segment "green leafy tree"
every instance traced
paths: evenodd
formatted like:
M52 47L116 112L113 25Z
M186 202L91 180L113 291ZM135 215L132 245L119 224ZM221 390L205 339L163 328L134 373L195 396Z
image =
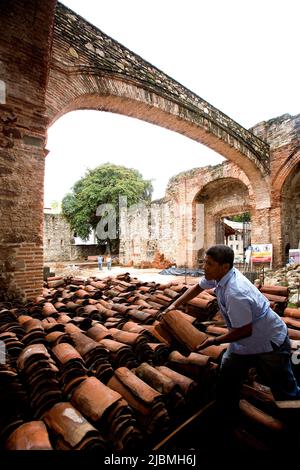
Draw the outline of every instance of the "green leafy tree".
M62 212L72 228L78 236L85 240L89 237L92 229L95 229L100 219L96 214L98 206L105 204L112 204L118 214L119 196L127 196L127 206L141 202L150 202L153 188L150 180L144 180L142 176L137 170L115 165L110 163L105 163L92 170L88 170L84 177L77 181L70 192L63 198L62 205ZM111 248L116 249L118 244L118 237ZM111 240L107 240L108 244L110 245Z
M236 215L229 217L230 220L237 222L247 222L251 221L251 217L249 212L247 212L242 214Z

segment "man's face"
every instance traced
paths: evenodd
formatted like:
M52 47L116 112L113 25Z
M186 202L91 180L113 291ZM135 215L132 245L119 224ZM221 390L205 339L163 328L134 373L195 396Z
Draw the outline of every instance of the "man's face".
M204 261L204 268L205 278L208 280L214 280L218 281L229 271L230 267L229 263L221 264L220 264L211 257L212 256L206 255Z

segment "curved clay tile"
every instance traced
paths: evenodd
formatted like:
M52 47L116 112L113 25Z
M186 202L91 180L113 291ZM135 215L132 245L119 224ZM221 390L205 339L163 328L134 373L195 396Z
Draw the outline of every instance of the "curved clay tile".
M53 450L46 427L43 421L31 421L20 426L10 435L5 444L5 450Z
M70 449L74 449L79 446L83 439L85 439L89 433L101 438L99 433L84 417L81 413L68 402L62 403L62 402L54 405L50 410L45 413L43 418L49 428L51 429L58 439L63 441Z
M103 325L99 323L95 324L95 325L88 329L86 333L89 337L98 342L105 338L110 337L111 339L111 332Z
M67 343L60 343L53 347L52 351L59 362L60 364L64 364L71 360L72 359L78 359L83 362L82 356L79 353L73 346Z
M58 313L56 309L53 304L49 302L45 302L45 303L42 308L42 313L45 317L50 316L56 313Z
M135 374L140 378L147 383L152 387L163 395L171 393L175 388L175 391L180 391L179 385L171 378L162 373L159 369L155 368L144 362L138 366L135 370Z
M117 392L106 386L95 377L89 377L82 382L76 389L72 396L71 402L77 409L94 422L97 422L110 407L118 401L122 399L122 396Z
M43 344L35 344L25 347L24 349L21 353L17 361L17 366L20 371L24 368L27 361L33 357L31 356L36 356L40 358L44 357L48 359L50 358L50 354L48 352L46 348Z

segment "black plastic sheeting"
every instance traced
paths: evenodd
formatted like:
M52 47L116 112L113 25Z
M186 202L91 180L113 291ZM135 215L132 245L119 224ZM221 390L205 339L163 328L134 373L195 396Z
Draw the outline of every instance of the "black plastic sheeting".
M164 271L159 272L159 274L166 275L170 275L183 276L185 275L195 277L199 277L204 275L204 271L200 269L194 270L196 269L180 268L171 267L169 268L162 270Z

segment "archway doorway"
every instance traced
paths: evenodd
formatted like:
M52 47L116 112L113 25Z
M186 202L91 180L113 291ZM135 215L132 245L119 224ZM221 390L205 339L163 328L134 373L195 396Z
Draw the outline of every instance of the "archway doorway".
M298 163L287 178L282 188L281 199L282 197L282 235L283 251L287 260L289 249L295 249L300 248L300 163Z

